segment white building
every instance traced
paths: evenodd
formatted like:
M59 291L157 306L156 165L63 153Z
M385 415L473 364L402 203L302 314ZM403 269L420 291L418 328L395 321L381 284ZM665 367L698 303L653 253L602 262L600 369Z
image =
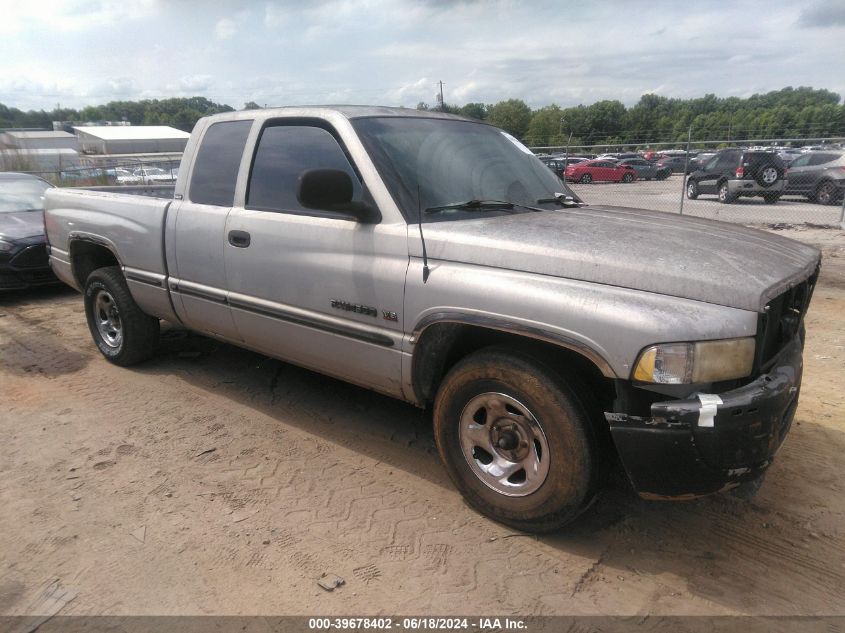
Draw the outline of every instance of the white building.
M16 150L72 150L77 151L79 147L77 137L64 131L32 130L6 130L0 136L0 148Z
M168 126L74 126L74 130L77 134L81 150L84 154L131 154L150 153L183 152L189 138L190 134Z

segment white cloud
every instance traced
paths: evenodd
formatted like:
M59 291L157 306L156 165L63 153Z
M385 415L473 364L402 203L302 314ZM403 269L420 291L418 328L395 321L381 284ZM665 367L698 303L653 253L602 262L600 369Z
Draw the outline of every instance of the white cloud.
M215 34L218 40L226 40L231 38L237 31L237 26L234 20L230 18L222 18L215 24Z
M3 16L3 27L7 32L40 30L44 29L62 32L84 30L88 30L153 16L158 13L160 6L158 0L132 0L128 2L120 0L74 0L56 3L43 0L28 0L24 2L16 0L4 0L0 5Z

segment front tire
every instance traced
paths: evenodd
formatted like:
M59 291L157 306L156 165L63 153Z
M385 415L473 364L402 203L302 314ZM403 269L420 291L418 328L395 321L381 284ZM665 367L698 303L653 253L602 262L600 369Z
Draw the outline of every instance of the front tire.
M545 532L558 529L575 519L593 500L597 470L596 441L587 410L575 394L551 368L525 354L498 348L487 348L464 358L445 377L438 391L434 406L434 429L437 446L451 479L471 506L495 520L524 531Z
M629 173L627 173L623 175L622 180L623 183L631 183L634 179L633 175Z
M699 194L699 190L698 185L696 181L690 179L687 183L686 194L688 199L694 200L698 198Z
M592 178L591 174L587 173L586 173L581 176L579 182L587 184L592 182Z
M115 266L98 269L91 273L85 285L84 296L85 311L89 329L96 345L106 359L119 366L129 366L150 358L154 353L159 334L159 320L144 313L137 305L131 295L120 268Z

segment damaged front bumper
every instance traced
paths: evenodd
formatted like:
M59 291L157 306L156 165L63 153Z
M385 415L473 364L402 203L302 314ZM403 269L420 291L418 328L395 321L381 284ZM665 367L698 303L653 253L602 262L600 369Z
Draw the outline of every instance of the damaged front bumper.
M606 413L613 439L626 472L635 489L642 497L650 499L676 499L693 498L729 489L760 476L770 463L789 430L797 407L803 367L801 342L797 338L782 352L776 365L767 373L745 386L719 394L699 394L689 399L658 402L651 405L650 418L612 412Z

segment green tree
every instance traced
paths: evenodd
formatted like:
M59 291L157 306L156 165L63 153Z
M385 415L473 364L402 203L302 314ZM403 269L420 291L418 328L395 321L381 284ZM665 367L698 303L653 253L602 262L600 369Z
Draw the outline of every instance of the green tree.
M510 99L498 103L488 108L488 120L491 124L504 130L516 137L520 139L527 133L532 114L529 106L519 99Z
M470 102L461 107L459 113L463 116L482 120L486 119L488 115L487 108L484 103Z

